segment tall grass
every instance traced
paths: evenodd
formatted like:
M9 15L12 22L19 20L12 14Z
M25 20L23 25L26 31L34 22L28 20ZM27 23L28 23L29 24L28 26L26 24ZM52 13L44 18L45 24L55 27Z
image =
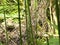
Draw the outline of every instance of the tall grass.
M19 24L19 28L20 34L20 45L22 45L22 39L21 28L21 23L20 12L21 11L20 8L20 2L21 1L17 0L18 6L18 15L19 19L18 17Z

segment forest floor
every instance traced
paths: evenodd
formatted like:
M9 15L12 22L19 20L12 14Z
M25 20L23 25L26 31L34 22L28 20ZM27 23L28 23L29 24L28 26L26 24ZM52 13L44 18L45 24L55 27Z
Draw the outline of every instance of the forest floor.
M21 39L19 38L19 24L18 23L15 23L10 19L7 20L7 26L6 29L7 29L7 33L8 33L8 38L9 39L8 42L9 42L9 45L19 45L19 40ZM5 22L3 22L0 24L0 42L1 44L0 45L2 45L2 43L5 45L6 42L6 32L5 32L6 30L5 30ZM26 26L23 20L21 27L22 27L22 40L23 40L23 45L26 45L26 34L25 34ZM59 43L58 43L58 36L55 36L55 37L52 36L52 37L49 37L49 43L50 45L59 45ZM46 45L47 44L47 42L45 44L42 44L44 42L40 40L37 40L38 43L38 45L40 45L41 44L41 45ZM42 42L42 43L41 42Z

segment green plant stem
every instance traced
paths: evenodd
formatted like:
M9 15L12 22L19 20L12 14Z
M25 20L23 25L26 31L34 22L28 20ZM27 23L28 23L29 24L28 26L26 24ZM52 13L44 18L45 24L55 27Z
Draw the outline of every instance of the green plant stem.
M37 34L37 0L35 0L35 15L36 27L35 26L36 32L36 36ZM36 45L37 45L37 35L36 37Z
M6 21L5 10L4 12L4 17L5 23L5 27L6 39L6 45L8 45L8 33L6 28L7 26Z
M59 11L58 0L55 0L56 8L56 13L58 25L58 29L59 39L59 45L60 45L60 18Z
M17 0L18 4L18 15L19 19L18 17L19 22L19 26L20 36L20 45L22 45L22 39L21 28L21 23L20 12L20 5L19 7L20 3L19 2L21 1Z
M33 33L31 21L30 9L29 4L29 0L26 0L27 6L27 11L28 17L27 15L28 23L28 27L30 31L30 33L29 37L30 37L29 41L31 41L31 43L27 45L34 45L34 42Z
M28 38L28 25L27 14L27 4L26 0L25 1L25 12L26 16L25 14L26 22L26 32ZM28 39L27 37L27 42L30 42L28 40ZM29 43L28 43L28 44L29 44Z

